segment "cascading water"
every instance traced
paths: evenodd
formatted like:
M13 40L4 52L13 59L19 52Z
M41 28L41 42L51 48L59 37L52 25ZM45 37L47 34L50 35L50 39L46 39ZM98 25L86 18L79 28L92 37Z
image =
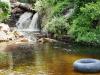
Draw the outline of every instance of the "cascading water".
M17 23L16 24L16 25L18 29L19 30L28 29L29 27L29 25L31 21L32 13L28 12L25 12L25 13L21 15Z
M33 14L29 12L26 12L20 16L19 20L16 24L17 28L18 31L22 32L25 37L26 37L31 41L36 41L36 37L35 37L34 33L41 31L40 30L38 26L38 22L39 16L38 12L33 15Z
M29 28L30 29L34 31L40 31L39 27L38 26L38 22L39 14L37 12L36 15L35 13L33 17L30 25Z

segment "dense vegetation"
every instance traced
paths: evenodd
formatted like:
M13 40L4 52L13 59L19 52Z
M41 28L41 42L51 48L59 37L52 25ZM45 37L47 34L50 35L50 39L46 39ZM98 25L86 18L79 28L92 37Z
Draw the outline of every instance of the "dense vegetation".
M77 41L84 41L82 42L86 41L84 42L96 43L100 43L100 25L99 27L100 22L99 24L100 9L99 6L100 8L100 2L95 2L97 3L91 3L85 4L85 6L80 8L80 12L78 16L73 20L72 25L70 29L69 34L71 34L73 38L74 37L76 40Z
M8 19L10 15L10 8L8 4L4 2L0 2L0 21L2 21Z
M100 1L98 0L38 0L37 2L36 0L35 6L36 10L41 11L44 16L42 20L43 27L47 29L49 33L50 32L54 32L53 33L60 36L61 35L67 35L69 34L71 38L74 38L76 42L82 42L94 44L100 44L100 24L99 26L100 22ZM74 13L73 14L72 13L70 17L66 17L67 13L68 15L68 10L71 10L69 9L74 9Z

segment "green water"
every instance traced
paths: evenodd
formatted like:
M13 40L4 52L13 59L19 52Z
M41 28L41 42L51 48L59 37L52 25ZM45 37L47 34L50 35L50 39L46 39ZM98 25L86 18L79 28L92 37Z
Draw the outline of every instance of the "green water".
M10 75L10 73L15 73L17 75L83 75L85 74L84 73L81 73L77 72L73 70L73 66L72 66L74 61L78 59L85 58L93 58L100 59L100 48L93 48L85 47L73 46L65 44L59 43L51 44L47 43L45 44L41 44L27 45L29 46L25 45L19 45L15 47L17 48L14 48L14 49L9 55L11 59L9 59L9 66L4 68L6 69L0 73L2 74L0 74L1 75L5 75L8 71ZM94 75L100 75L100 73L94 73L94 74L91 75ZM86 72L85 75L90 75L92 74L90 73L91 74L86 74Z

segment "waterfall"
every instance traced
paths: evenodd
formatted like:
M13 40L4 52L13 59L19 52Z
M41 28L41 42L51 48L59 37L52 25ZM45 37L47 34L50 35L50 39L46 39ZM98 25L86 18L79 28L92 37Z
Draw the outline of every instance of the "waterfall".
M29 29L36 31L39 31L40 30L38 26L38 22L39 14L37 12L33 17L31 23L29 27Z
M31 21L32 13L28 12L25 12L25 13L21 15L17 23L16 24L16 25L18 29L19 30L28 29L29 27L29 25Z
M38 24L39 15L38 12L33 15L33 14L29 12L25 12L25 13L21 15L17 23L16 22L17 30L21 32L22 32L24 36L28 38L28 39L32 41L36 41L36 38L34 34L35 33L40 31Z

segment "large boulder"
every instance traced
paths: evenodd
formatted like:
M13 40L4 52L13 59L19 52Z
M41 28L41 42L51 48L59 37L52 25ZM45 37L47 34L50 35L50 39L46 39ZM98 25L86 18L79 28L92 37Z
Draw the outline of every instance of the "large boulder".
M11 39L12 35L9 35L10 31L10 27L6 24L2 23L0 23L0 41L8 41L10 37Z

